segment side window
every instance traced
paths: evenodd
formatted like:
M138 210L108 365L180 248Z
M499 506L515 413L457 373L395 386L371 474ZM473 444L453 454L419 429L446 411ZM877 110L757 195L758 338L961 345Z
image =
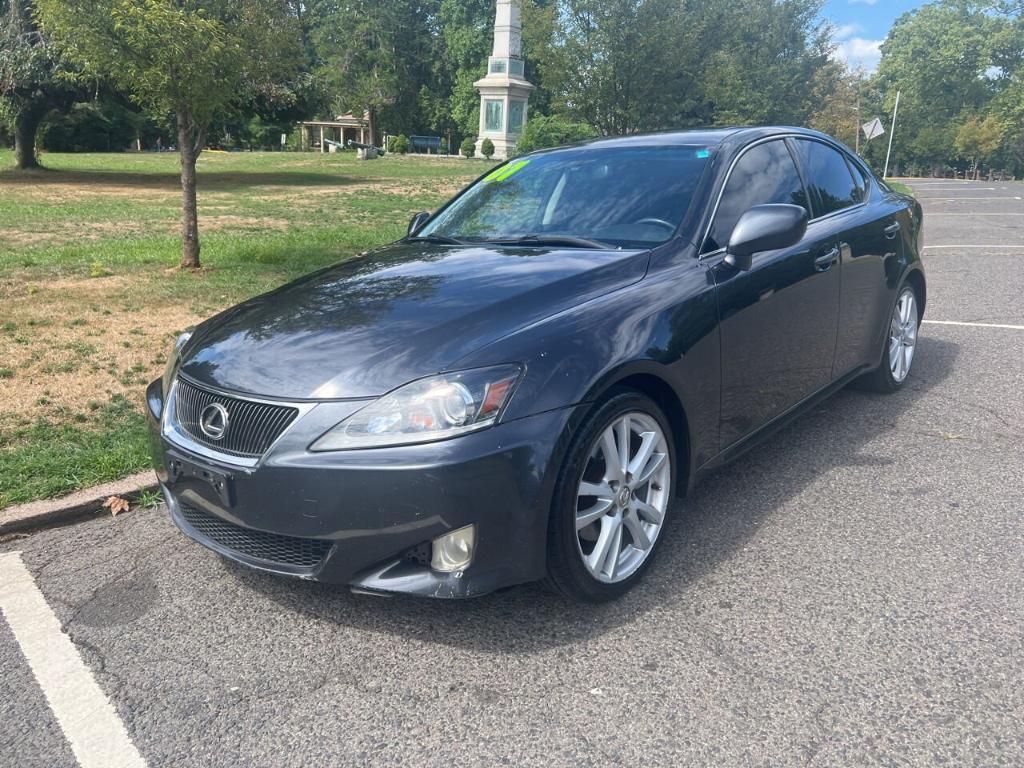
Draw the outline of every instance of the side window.
M726 247L731 233L742 214L755 205L783 203L801 206L810 211L807 195L792 157L783 140L774 140L753 147L740 157L732 170L723 192L720 203L703 249L707 253Z
M858 186L844 157L836 150L820 142L802 139L797 139L795 143L810 184L817 192L821 206L820 215L825 215L859 203L862 198L862 192L858 190Z

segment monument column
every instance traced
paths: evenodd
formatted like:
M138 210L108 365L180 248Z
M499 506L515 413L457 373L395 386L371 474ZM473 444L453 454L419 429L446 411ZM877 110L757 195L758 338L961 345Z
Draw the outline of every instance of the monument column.
M536 88L524 78L524 64L521 54L521 34L520 11L517 0L497 0L493 49L488 61L488 70L485 77L473 83L481 95L479 132L476 147L477 155L481 154L481 145L484 139L491 139L495 148L494 157L506 160L514 151L516 143L527 120L529 95Z

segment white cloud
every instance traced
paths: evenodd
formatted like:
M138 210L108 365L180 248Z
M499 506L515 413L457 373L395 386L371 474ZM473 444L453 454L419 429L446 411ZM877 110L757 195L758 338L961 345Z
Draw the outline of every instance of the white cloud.
M834 39L839 40L845 40L863 31L863 27L859 24L855 23L851 23L835 27L833 34Z
M844 62L851 69L862 68L868 72L874 72L878 67L881 57L881 46L884 41L883 39L872 40L859 37L852 37L844 40L837 40L835 50L833 54L834 58Z
M864 4L872 6L876 4L877 0L849 0L849 4Z

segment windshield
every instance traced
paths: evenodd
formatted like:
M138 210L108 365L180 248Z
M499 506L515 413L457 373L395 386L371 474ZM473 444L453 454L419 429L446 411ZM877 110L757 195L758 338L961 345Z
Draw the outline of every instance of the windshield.
M710 148L693 146L640 146L636 147L577 148L520 158L500 167L475 184L418 233L420 237L449 238L467 242L518 241L588 247L586 241L611 247L642 248L654 246L671 238L682 221L696 185L710 155Z

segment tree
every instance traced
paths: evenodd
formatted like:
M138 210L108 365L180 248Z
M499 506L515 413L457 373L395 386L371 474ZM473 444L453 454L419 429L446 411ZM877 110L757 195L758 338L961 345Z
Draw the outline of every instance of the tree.
M862 95L866 85L866 78L863 72L847 72L843 64L836 61L830 61L816 73L812 86L812 91L819 106L809 120L809 126L832 136L852 147L856 146L860 124L870 119L868 110L869 100ZM858 105L862 106L858 113Z
M999 150L1003 141L1004 128L995 115L991 115L983 119L975 115L967 119L960 127L955 140L955 145L959 154L970 161L976 178L979 176L980 164L987 160Z
M563 0L554 7L536 0L527 0L523 14L533 25L524 36L540 76L541 90L549 93L552 110L573 121L591 125L606 135L717 123L806 122L817 106L820 93L808 86L829 63L828 28L819 21L822 0Z
M182 201L182 268L197 268L201 265L196 200L196 161L205 144L209 127L215 117L271 91L274 82L295 71L298 37L293 10L285 0L206 0L201 7L192 2L179 3L168 0L36 0L38 19L43 30L62 46L66 56L87 74L105 76L140 105L154 113L174 112L181 171Z
M443 88L448 96L445 108L458 132L464 135L473 134L478 130L480 96L472 84L485 75L487 61L492 45L494 14L494 0L440 0L438 11L438 22L443 32L444 52L441 58L438 74Z
M13 129L15 144L15 166L20 169L35 168L39 165L35 150L38 129L45 117L54 109L67 109L74 99L76 89L64 76L71 73L59 52L37 27L33 18L34 9L31 0L0 0L0 12L4 25L0 33L0 118L5 118Z
M680 108L681 83L693 80L695 61L681 39L690 37L692 30L682 15L683 3L672 0L564 0L556 12L530 12L530 18L549 21L552 26L548 41L534 40L534 56L538 58L538 71L544 84L550 91L554 109L566 114L571 121L589 124L606 134L619 134L666 126L674 122Z
M460 146L460 151L463 156L467 158L472 158L475 153L475 143L472 137L466 137L462 142Z
M322 17L315 38L322 64L321 72L334 96L333 105L338 111L366 117L372 141L378 143L381 119L410 133L423 128L421 94L421 86L431 81L431 63L433 59L436 0L421 2L417 0L324 0L321 11Z
M485 138L481 143L481 153L487 160L491 159L495 151L495 147L491 139Z
M819 20L823 3L819 0L716 0L716 2L694 4L704 7L706 33L700 43L711 49L701 58L705 65L700 77L715 124L802 124L808 121L818 105L813 88L809 87L829 64L830 48L828 27Z
M882 47L882 57L874 85L886 98L884 111L891 115L897 91L902 91L894 152L894 159L931 166L933 170L956 159L955 126L961 120L961 114L983 114L993 94L995 84L989 74L993 65L993 43L1005 21L990 13L991 2L968 0L940 0L899 16Z

